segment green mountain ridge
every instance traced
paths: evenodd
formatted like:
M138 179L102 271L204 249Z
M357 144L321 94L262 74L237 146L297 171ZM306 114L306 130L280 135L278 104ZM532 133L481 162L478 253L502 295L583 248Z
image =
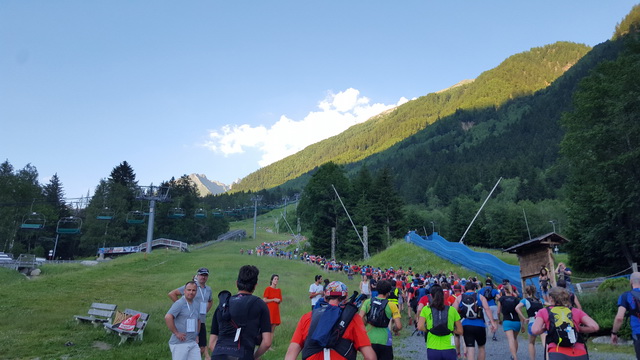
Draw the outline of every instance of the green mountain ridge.
M558 163L559 147L564 131L560 124L562 114L571 109L573 95L579 83L598 63L616 58L622 47L619 42L608 41L597 46L549 86L532 94L511 99L498 106L489 105L483 108L461 109L402 141L386 151L373 155L362 161L348 164L347 168L351 174L365 164L373 171L387 166L397 175L395 184L405 199L429 200L429 196L436 196L446 204L459 194L473 194L475 185L482 184L485 190L500 177L517 178L521 185L514 201L526 199L536 201L546 198L553 198L562 186L565 169Z
M370 156L382 152L439 120L460 110L483 108L490 106L500 107L506 101L533 93L548 86L573 65L590 50L589 46L566 42L558 42L554 44L536 48L509 57L498 66L481 74L475 81L450 88L446 91L426 95L397 107L389 112L377 115L363 123L355 125L340 134L312 145L293 155L260 169L244 178L234 186L232 191L257 190L279 186L306 173L324 163L331 161L341 164L347 164L363 160Z

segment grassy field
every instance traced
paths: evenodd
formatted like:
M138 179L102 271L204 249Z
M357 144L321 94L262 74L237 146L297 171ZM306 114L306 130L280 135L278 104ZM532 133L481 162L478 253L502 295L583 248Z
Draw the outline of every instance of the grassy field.
M239 268L246 264L256 265L261 272L256 294L261 296L272 273L280 274L280 286L283 290L282 317L283 325L277 329L274 346L276 350L264 355L265 359L282 359L298 319L310 307L307 290L315 275L322 272L317 267L297 261L244 255L240 255L240 249L255 248L259 243L290 239L286 234L270 234L264 229L272 224L272 219L268 218L259 223L257 240L252 240L253 226L251 221L234 223L232 228L245 228L249 236L247 240L217 244L189 253L164 250L156 250L146 257L142 254L132 254L94 266L75 264L42 265L42 275L29 280L12 270L0 268L0 281L2 288L0 295L0 310L3 315L0 321L0 359L123 359L168 359L170 355L167 343L170 333L164 323L164 315L171 305L167 293L191 279L199 267L208 267L211 272L208 284L214 289L214 295L225 288L235 292L235 282ZM119 338L91 325L76 324L73 315L85 314L92 302L114 303L122 310L129 308L149 313L150 319L143 342L129 342L118 347ZM324 274L331 279L344 281L351 289L357 289L357 281L348 281L344 275ZM108 351L96 347L98 341L113 346ZM64 346L71 341L74 346Z
M318 267L298 261L256 256L240 255L240 249L253 248L262 242L290 239L286 234L274 234L265 230L273 225L272 216L266 215L258 223L257 240L253 239L253 223L249 221L233 223L232 229L247 229L248 238L244 240L220 243L187 254L169 250L156 250L149 255L133 254L94 266L75 264L43 265L41 276L29 280L15 271L0 268L0 311L3 315L0 321L0 359L169 359L170 355L167 343L170 335L163 318L171 303L166 293L190 280L199 267L208 267L211 272L208 283L216 294L223 289L234 291L238 269L245 264L255 264L261 271L256 295L261 296L272 273L279 273L284 300L281 306L282 326L278 327L274 341L275 351L269 351L263 359L282 359L299 317L309 309L308 288L315 275L323 272ZM84 315L92 302L114 303L122 310L129 308L149 313L150 319L143 342L128 342L118 347L119 338L91 325L76 323L72 315ZM368 263L375 266L413 267L416 271L453 271L464 277L475 275L469 271L454 265L412 245L398 241L391 248L371 258ZM350 282L343 274L331 273L323 277L346 282L350 291L358 289L358 278ZM109 349L101 349L100 344L108 344ZM207 327L212 318L209 313Z

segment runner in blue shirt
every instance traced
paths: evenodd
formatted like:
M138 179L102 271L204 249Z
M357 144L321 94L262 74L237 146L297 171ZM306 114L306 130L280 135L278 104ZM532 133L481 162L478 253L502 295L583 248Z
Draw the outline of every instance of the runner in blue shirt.
M633 341L637 359L640 359L640 277L640 272L633 272L630 277L630 282L632 290L624 293L619 297L618 304L618 311L615 317L611 333L611 340L612 344L617 344L618 340L618 332L622 325L627 310L630 314L630 322L632 333Z

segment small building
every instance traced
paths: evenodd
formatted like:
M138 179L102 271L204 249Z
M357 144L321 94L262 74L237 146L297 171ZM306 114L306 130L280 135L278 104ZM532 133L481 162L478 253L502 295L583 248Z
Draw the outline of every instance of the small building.
M520 265L520 271L521 283L523 291L527 279L538 277L541 269L544 265L548 270L551 286L556 286L555 268L555 264L553 256L553 247L567 243L569 240L554 232L552 232L533 239L520 243L502 251L517 255Z

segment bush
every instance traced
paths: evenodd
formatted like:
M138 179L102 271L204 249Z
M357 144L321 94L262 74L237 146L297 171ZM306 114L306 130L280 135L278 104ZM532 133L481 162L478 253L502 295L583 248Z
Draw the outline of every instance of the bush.
M582 295L579 298L584 311L598 323L600 327L600 331L593 335L609 335L612 328L614 319L618 309L617 302L620 294L628 289L613 291L605 289L601 290L602 285L610 280L606 280L599 288L597 293L590 293ZM631 331L629 326L629 322L626 318L622 327L619 331L619 336L627 339L631 338ZM629 285L628 280L625 279L627 289ZM618 283L612 281L615 286ZM620 280L618 279L609 279L611 280Z
M603 292L612 291L617 293L621 293L625 291L629 290L629 279L622 277L618 278L608 279L598 286L598 291L599 293Z

